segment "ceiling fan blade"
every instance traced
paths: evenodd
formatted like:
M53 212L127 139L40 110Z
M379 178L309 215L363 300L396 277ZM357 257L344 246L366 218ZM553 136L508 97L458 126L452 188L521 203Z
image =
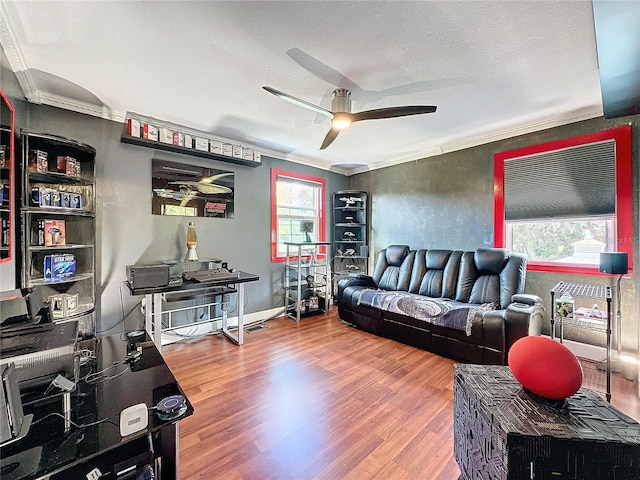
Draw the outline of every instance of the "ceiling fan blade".
M285 52L293 60L305 69L320 79L336 87L349 89L353 93L362 89L346 76L337 71L301 50L297 48L291 48Z
M331 112L323 108L300 99L275 89L267 86L261 87L268 92L282 99L300 107L307 109L326 116L332 119L335 116Z
M340 131L340 129L335 128L331 128L327 134L320 148L320 150L327 148L336 138L338 135Z
M437 110L437 106L403 106L401 107L392 107L370 110L363 111L351 114L352 122L375 119L379 119L400 117L414 115L432 113Z

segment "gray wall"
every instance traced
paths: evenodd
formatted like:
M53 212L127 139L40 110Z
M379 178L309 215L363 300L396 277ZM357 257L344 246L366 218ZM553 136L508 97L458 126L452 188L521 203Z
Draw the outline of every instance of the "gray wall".
M638 269L640 265L638 250L638 210L639 134L637 128L640 116L633 116L615 120L593 119L510 139L352 176L349 180L349 188L369 192L371 208L370 217L370 230L371 255L390 244L407 244L414 248L442 248L471 250L484 246L493 246L493 157L496 152L537 144L629 124L633 124L633 180L634 190L633 207L634 229L634 273L621 281L623 326L621 330L625 350L638 351ZM614 285L611 277L553 274L538 272L527 272L526 292L539 295L550 310L550 289L560 280ZM565 330L567 338L604 346L606 337L602 334L576 329ZM604 300L599 305L604 308ZM550 330L546 324L546 333Z
M200 258L218 258L228 262L231 267L258 274L261 281L248 284L245 289L247 300L245 311L250 313L283 306L281 287L284 265L270 261L270 171L272 167L325 178L327 182L326 203L330 209L332 191L347 189L348 178L342 175L294 163L263 156L261 166L252 168L120 143L122 124L47 106L31 104L15 99L24 106L16 116L17 127L67 137L93 146L96 150L96 184L97 208L96 215L97 261L98 331L118 332L121 328L122 311L134 310L127 320L126 329L139 328L142 320L141 312L135 307L140 298L130 296L124 283L126 266L138 262L154 262L167 259L178 259L184 257L187 217L164 217L151 214L151 159L155 158L197 165L207 165L235 172L235 219L195 219L199 242L197 250ZM13 275L12 265L2 264L2 277ZM327 232L330 236L330 217L327 216Z

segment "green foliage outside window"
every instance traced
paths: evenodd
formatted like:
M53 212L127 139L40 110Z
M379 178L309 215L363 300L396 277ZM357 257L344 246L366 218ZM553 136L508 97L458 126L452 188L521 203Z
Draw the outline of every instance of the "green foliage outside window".
M513 251L527 254L529 260L546 261L560 261L574 256L576 243L581 241L583 245L591 246L595 250L602 245L603 249L607 244L608 220L594 220L576 221L572 220L560 221L546 221L515 223L511 223L513 243ZM593 255L593 263L597 263L597 256Z

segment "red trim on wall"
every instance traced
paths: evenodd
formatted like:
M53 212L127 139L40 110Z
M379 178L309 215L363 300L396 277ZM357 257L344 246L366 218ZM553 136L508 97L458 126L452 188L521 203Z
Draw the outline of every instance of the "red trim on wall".
M271 171L271 262L284 262L286 258L277 256L277 219L276 196L276 184L278 177L286 177L294 179L316 183L321 185L322 193L320 200L319 211L319 241L324 243L326 236L325 214L326 210L326 179L322 178L298 173L285 170L272 168Z
M504 221L504 160L498 158L498 153L494 158L494 246L497 248L504 248L506 244L505 228Z
M511 159L592 143L610 140L615 140L616 160L616 213L617 251L628 253L628 268L631 273L633 262L633 220L631 135L632 130L630 125L525 147L503 152L499 152L494 155L494 245L498 248L504 248L506 244L504 212L504 198L503 194L504 180L504 163ZM539 271L599 275L599 266L579 266L564 264L529 261L527 266L528 270Z
M8 159L10 171L9 180L9 233L8 258L0 259L0 263L9 262L13 257L14 253L14 243L15 203L16 196L15 193L15 179L16 175L15 170L15 110L12 104L9 100L4 91L0 88L0 97L7 107L10 112L10 128L11 132L9 148L10 150L10 154Z

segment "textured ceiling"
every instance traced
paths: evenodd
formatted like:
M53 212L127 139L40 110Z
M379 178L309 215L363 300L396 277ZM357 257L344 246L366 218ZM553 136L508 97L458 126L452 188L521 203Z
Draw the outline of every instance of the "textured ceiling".
M601 115L602 111L591 1L507 1L343 2L327 1L265 2L209 1L46 2L1 0L2 45L28 99L117 119L131 111L204 131L220 137L257 146L280 157L349 174L419 158ZM332 89L339 86L352 89L353 111L404 105L438 105L435 114L360 122L343 132L327 150L318 150L330 126L328 119L281 100L261 89L264 84L329 109Z

